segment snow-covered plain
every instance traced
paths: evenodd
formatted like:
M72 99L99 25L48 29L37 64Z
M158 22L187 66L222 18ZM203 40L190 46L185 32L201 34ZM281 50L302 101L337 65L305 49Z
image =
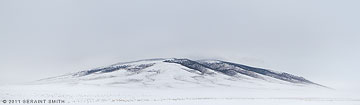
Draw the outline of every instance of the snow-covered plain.
M178 105L217 105L221 104L228 105L237 105L241 104L252 105L320 105L360 105L360 100L359 95L355 94L340 92L336 90L313 88L307 88L301 87L288 89L282 88L283 89L270 88L258 89L234 87L210 87L206 88L202 87L168 88L129 88L105 86L81 85L75 85L54 84L50 85L6 85L0 87L0 98L3 105L3 100L21 100L63 100L66 102L58 104L96 104L109 105L113 104L120 105L167 105L171 104ZM28 104L26 103L17 103L20 104ZM35 102L30 104L36 104Z
M128 105L167 105L171 104L178 105L237 105L241 104L252 105L334 105L360 105L360 95L353 92L343 92L338 90L327 88L298 76L294 76L286 73L272 71L268 71L268 74L263 74L256 68L250 68L255 70L249 70L248 68L219 61L202 61L199 63L194 61L183 59L179 59L163 62L169 59L154 59L150 60L143 60L132 62L120 63L104 67L48 78L26 84L12 85L0 85L0 104L45 104L43 103L38 103L38 100L60 100L63 102L51 104L77 104Z

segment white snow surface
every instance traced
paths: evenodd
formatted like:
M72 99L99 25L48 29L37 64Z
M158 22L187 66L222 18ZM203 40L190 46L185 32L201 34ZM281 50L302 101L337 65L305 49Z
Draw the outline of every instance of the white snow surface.
M110 66L121 66L126 65L130 67L136 67L142 64L152 64L152 66L136 71L121 70L105 73L98 72L83 76L78 76L83 72L71 73L56 77L45 79L27 84L9 85L0 85L0 104L8 104L12 100L20 100L20 103L13 104L25 104L36 105L45 103L22 103L23 100L64 100L65 103L57 103L62 105L66 104L87 105L142 105L360 105L360 96L353 91L349 92L343 92L314 85L302 84L298 84L282 81L262 75L262 79L254 78L244 75L228 76L224 74L209 70L214 73L200 75L200 72L175 63L162 62L166 59L153 59L151 60L142 60L134 62L119 63Z
M82 84L78 85L52 84L47 84L45 85L6 85L0 86L0 101L7 100L32 100L63 100L66 102L59 104L74 105L86 105L90 104L97 105L95 104L108 105L185 105L237 105L241 104L252 105L360 105L360 99L358 94L350 93L343 93L336 90L313 88L286 88L282 87L277 89L273 88L264 88L260 89L256 88L234 87L192 87L170 88L139 87L135 88L112 86L104 86L106 85L99 86ZM38 105L35 103L30 103L30 105ZM26 104L24 103L16 103L19 104Z

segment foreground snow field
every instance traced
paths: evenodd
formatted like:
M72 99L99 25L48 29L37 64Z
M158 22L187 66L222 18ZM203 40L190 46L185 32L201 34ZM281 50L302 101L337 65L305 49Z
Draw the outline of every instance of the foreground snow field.
M50 85L10 85L0 86L0 92L1 104L8 104L12 100L20 100L21 102L14 104L44 104L31 102L25 103L21 101L28 100L61 100L65 102L56 104L74 104L78 105L80 104L125 105L185 105L217 105L221 104L226 105L237 105L241 104L252 105L324 105L360 105L360 97L355 93L347 93L334 90L319 88L308 88L300 87L288 89L284 88L265 88L261 89L234 87L212 87L206 88L202 87L182 88L133 88L115 87L103 86L81 85L74 85L54 84ZM5 99L7 103L3 103Z

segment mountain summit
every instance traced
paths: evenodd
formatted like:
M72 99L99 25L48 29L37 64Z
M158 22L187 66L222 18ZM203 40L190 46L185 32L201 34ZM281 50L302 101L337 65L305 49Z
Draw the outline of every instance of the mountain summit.
M216 60L195 60L185 59L172 58L168 59L149 59L119 63L108 66L68 74L39 80L37 82L42 84L55 83L77 84L98 85L129 87L168 87L172 88L179 87L195 87L199 86L203 87L230 86L252 88L256 88L278 86L318 86L323 87L323 86L308 80L302 77L293 75L288 73L253 67L226 61Z

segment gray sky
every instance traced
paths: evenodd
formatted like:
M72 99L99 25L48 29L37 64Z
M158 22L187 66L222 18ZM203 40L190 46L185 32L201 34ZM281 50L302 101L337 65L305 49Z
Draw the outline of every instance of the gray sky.
M360 82L359 70L360 50L360 20L359 8L360 1L356 0L219 0L30 0L0 0L0 83L15 83L34 80L51 76L88 69L124 61L129 61L147 58L172 57L185 57L194 59L213 58L228 60L240 63L287 72L305 77L316 82L335 87L349 87Z

